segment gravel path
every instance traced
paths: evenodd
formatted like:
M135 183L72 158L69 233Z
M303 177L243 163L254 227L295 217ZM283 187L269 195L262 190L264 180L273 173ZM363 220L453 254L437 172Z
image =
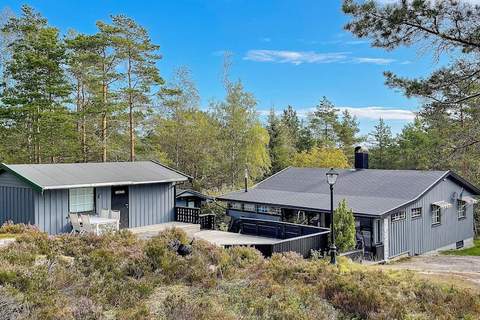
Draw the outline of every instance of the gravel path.
M435 255L433 256L418 256L385 265L379 267L383 269L410 270L426 275L432 275L437 278L445 280L444 282L451 283L449 282L456 283L455 279L466 283L470 286L480 289L480 257L472 256L451 256Z

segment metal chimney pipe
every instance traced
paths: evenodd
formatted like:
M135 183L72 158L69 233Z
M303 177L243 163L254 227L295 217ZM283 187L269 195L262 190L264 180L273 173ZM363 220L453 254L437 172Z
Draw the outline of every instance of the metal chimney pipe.
M248 192L248 170L249 169L245 168L245 172L244 181L245 192Z

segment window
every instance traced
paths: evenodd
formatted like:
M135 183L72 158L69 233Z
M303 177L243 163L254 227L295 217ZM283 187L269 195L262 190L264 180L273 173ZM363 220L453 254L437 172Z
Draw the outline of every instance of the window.
M437 225L441 224L441 207L439 206L433 205L432 208L432 225Z
M382 220L379 219L375 220L376 236L376 243L381 243L381 232L382 234L381 225L381 221Z
M391 215L391 221L394 222L404 220L406 219L406 212L404 211L400 211L395 213Z
M264 205L259 205L258 208L258 213L262 213L276 215L281 215L281 208L277 207L273 207Z
M256 211L256 207L255 204L245 203L244 206L244 211L254 212Z
M458 219L462 219L466 218L467 212L467 204L465 201L458 199L457 202L457 215Z
M75 189L69 189L69 211L73 213L86 212L94 212L94 188L77 188Z
M237 210L242 210L242 203L235 202L231 202L229 203L230 209Z
M412 208L411 211L411 215L412 219L421 217L422 215L422 208L420 207L418 208Z

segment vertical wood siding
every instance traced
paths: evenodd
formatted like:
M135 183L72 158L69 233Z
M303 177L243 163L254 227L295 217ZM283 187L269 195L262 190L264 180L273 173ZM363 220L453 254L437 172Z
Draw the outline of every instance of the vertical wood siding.
M34 210L33 195L34 191L30 188L4 186L0 186L0 225L7 221L12 221L15 223L35 224L34 215Z
M458 241L467 239L473 237L473 206L467 206L467 217L459 221L457 217L457 207L452 195L455 191L459 196L462 191L462 187L448 179L439 183L416 202L406 207L406 219L401 221L392 222L389 216L390 225L389 232L389 256L391 257L406 253L410 255L421 254L454 244ZM442 216L441 225L436 226L432 226L432 220L431 203L444 200L451 203L453 207L446 209L442 209ZM411 209L422 207L422 217L412 219L411 214ZM472 195L465 190L462 195Z
M31 187L14 175L8 172L3 172L5 173L0 173L0 186L11 187L29 188Z
M57 234L71 231L67 219L69 211L69 193L68 189L63 189L61 190L47 190L42 194L37 192L34 194L35 214L35 222L39 229L50 234Z
M96 197L95 202L96 200L96 213L100 213L102 209L111 209L111 187L109 186L107 187L101 187L95 188L95 193Z
M160 183L162 184L139 185L135 185L129 186L129 227L137 227L168 222L174 221L175 194L173 183Z

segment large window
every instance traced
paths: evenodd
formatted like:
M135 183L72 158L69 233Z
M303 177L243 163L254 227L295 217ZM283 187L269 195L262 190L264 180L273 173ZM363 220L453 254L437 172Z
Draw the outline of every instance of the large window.
M411 215L412 219L421 217L422 215L422 208L420 207L418 208L412 208L411 211Z
M432 205L432 225L440 225L441 223L441 207L436 205Z
M457 213L458 219L462 219L466 218L467 212L467 203L464 201L459 199L458 201L457 199Z
M245 203L244 206L244 211L255 212L256 210L256 206L255 204Z
M402 211L397 212L393 214L392 213L391 220L393 222L404 220L406 219L406 213L404 210Z
M268 206L264 205L259 205L257 211L258 209L258 213L263 213L277 215L281 215L281 208L277 207Z
M236 202L230 202L229 205L230 209L237 210L242 210L242 203Z
M69 211L73 213L86 212L94 212L94 188L77 188L75 189L69 189Z

